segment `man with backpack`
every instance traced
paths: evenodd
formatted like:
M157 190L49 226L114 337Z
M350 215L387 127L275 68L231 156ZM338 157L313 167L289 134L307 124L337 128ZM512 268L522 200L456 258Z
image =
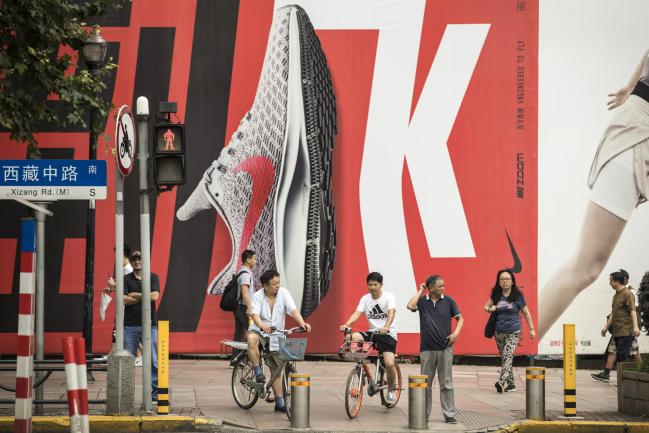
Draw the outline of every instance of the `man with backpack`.
M254 277L252 270L256 264L256 253L251 250L245 250L242 254L242 266L238 274L234 276L225 288L221 302L221 308L226 311L232 311L234 318L234 333L233 340L241 342L247 341L247 331L251 315L252 301L252 296L255 292L254 285ZM230 366L233 367L239 351L235 350L232 355Z

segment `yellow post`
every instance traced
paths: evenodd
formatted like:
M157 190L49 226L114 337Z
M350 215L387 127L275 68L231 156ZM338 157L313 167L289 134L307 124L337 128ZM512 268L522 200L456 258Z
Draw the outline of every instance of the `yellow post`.
M563 348L564 388L564 417L576 417L576 355L575 324L563 324Z
M169 321L158 321L158 401L157 414L169 414Z

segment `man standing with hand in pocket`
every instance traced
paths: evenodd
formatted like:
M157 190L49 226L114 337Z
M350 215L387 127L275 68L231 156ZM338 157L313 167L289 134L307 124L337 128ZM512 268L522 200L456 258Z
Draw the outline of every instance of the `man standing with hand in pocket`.
M440 388L440 400L445 422L449 424L457 424L452 377L453 347L461 331L464 320L454 300L444 294L445 283L440 275L432 275L420 287L418 291L408 302L407 308L414 312L419 311L420 319L420 350L421 374L429 376L429 385L426 391L426 400L427 414L429 418L432 410L432 386L434 375L437 371ZM451 318L457 319L456 329L452 333Z

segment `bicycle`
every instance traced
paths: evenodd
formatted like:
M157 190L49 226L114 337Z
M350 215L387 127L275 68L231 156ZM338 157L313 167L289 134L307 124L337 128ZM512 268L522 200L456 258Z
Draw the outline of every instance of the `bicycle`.
M387 392L389 392L387 382L387 374L382 360L382 356L374 349L372 341L351 341L351 327L344 331L346 337L349 335L350 340L346 340L341 347L339 353L343 359L348 360L355 361L356 365L348 375L345 391L345 408L348 416L351 420L356 417L360 411L363 397L363 389L366 382L368 383L367 392L370 397L380 392L381 401L382 405L390 409L396 406L400 397L402 386L402 378L399 364L395 362L395 366L397 372L394 392L395 396L394 402L391 403L387 401ZM371 354L377 354L375 372L374 377L369 368L369 364L364 360ZM373 380L376 376L377 380Z
M279 338L279 357L282 362L271 373L271 378L264 383L256 382L254 369L247 355L248 342L241 342L227 341L223 343L228 346L241 351L235 357L231 383L231 387L234 399L237 405L243 409L250 409L255 405L260 397L269 402L272 394L272 385L282 372L284 373L282 379L282 394L286 407L287 418L291 418L290 400L291 396L290 373L297 373L296 362L304 360L307 338L286 338L295 331L300 333L307 332L302 328L296 327L287 330L273 329L270 335ZM260 357L262 369L266 360L272 354L267 347L260 345Z

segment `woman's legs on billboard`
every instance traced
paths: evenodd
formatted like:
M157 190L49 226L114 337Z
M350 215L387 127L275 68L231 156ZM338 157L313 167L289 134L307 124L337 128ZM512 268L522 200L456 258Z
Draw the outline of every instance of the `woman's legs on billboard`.
M598 277L606 264L626 225L626 221L589 200L576 249L574 253L548 280L539 296L539 338L543 338L545 334L581 291L591 285Z

